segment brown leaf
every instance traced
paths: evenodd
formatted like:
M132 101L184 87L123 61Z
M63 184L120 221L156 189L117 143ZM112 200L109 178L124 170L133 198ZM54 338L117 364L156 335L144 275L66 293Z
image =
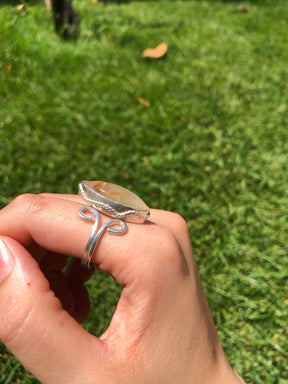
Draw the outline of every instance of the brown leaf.
M162 43L155 48L148 48L143 51L142 56L144 58L158 59L163 57L167 52L168 48L168 46L166 43Z
M10 72L12 68L12 65L11 64L7 64L6 68L8 73L9 72Z
M20 11L24 9L25 5L26 4L20 4L15 8L18 8L16 9Z
M150 107L150 102L144 99L145 98L138 97L136 96L137 101L141 104L147 107Z
M250 13L251 11L251 9L247 7L241 7L236 10L239 12L246 13Z

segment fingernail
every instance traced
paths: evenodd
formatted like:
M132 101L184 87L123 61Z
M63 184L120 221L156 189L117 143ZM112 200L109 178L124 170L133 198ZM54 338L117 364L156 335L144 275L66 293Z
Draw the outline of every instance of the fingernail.
M12 269L14 264L13 260L11 256L11 252L4 241L0 238L0 282L1 282L8 276Z

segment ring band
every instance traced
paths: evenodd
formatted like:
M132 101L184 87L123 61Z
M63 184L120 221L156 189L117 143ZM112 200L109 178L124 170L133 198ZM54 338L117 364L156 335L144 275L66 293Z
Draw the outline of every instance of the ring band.
M85 206L79 209L79 213L80 217L86 220L91 221L95 220L92 230L85 249L82 264L89 268L93 254L102 236L106 230L112 234L119 235L124 234L127 230L127 226L124 221L135 223L144 223L150 214L150 210L146 204L136 195L130 191L120 186L108 182L98 181L82 181L79 185L79 195L91 206ZM114 219L107 222L99 229L100 221L100 216L97 210L105 214L114 218Z
M124 234L128 230L126 223L118 219L114 219L109 221L104 224L98 230L100 223L100 216L96 209L91 207L85 206L80 208L78 212L80 217L86 220L91 221L95 220L93 227L84 252L84 256L82 262L83 265L89 268L90 266L91 260L95 250L102 236L106 230L111 234L120 235ZM89 212L92 216L85 213Z

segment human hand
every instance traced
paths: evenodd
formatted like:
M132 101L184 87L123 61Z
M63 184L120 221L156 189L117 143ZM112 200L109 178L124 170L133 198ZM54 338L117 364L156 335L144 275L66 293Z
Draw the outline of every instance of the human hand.
M17 358L43 383L52 384L94 383L155 384L159 383L230 384L243 382L228 364L217 335L194 259L187 228L183 219L174 213L152 210L150 220L143 224L128 224L128 232L123 236L104 235L92 258L95 269L109 273L120 284L124 286L116 311L107 330L99 339L89 334L79 325L89 314L89 299L83 283L89 279L94 271L83 268L79 263L91 231L91 224L80 219L78 215L79 208L84 205L78 196L58 195L22 195L0 212L0 254L0 280L0 338ZM74 256L66 274L60 271L66 263L67 256ZM101 215L102 222L108 221L108 217Z

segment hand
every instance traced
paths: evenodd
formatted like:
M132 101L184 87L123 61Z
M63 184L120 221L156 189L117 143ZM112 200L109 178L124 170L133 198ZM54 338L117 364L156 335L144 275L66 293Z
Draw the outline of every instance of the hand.
M0 212L0 254L0 280L0 338L17 358L43 383L51 384L96 383L104 384L121 383L125 384L190 383L196 384L237 383L243 382L229 366L218 338L195 263L186 224L182 218L174 213L152 210L150 220L143 224L128 224L128 232L121 237L105 233L91 260L96 269L108 273L120 284L124 286L116 311L107 330L99 339L89 334L79 325L89 314L89 298L83 283L89 279L93 271L81 267L80 261L92 228L91 224L78 217L78 209L85 204L77 196L59 195L22 195ZM66 263L68 255L74 257L65 275L61 270ZM101 215L102 223L110 219Z

